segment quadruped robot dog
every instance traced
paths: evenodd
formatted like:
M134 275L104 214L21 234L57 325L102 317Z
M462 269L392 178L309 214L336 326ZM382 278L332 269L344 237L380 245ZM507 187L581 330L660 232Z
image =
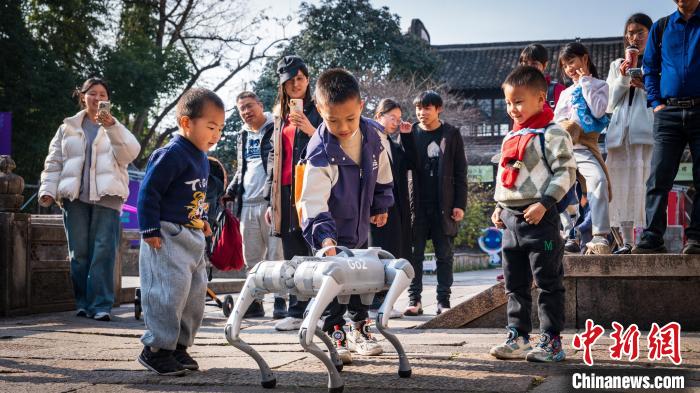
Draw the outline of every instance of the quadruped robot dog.
M245 312L256 296L267 293L290 293L302 300L312 299L307 309L299 334L300 343L303 348L323 362L328 371L328 389L330 393L343 392L344 383L339 373L344 368L332 341L317 325L320 316L336 296L341 304L348 304L351 295L360 295L363 304L370 305L375 293L388 289L386 298L379 310L376 321L377 330L394 346L399 357L398 375L403 378L411 377L411 368L402 346L394 334L387 331L390 312L401 293L407 288L414 276L414 270L406 259L398 259L380 248L352 249L337 246L339 253L335 256L324 256L330 247L319 250L314 257L296 257L288 261L264 261L257 264L248 274L244 287L226 324L225 334L229 343L252 357L259 366L262 376L261 385L266 388L276 387L276 378L268 365L258 352L240 338L240 327ZM328 349L329 357L313 341L314 336L318 337Z

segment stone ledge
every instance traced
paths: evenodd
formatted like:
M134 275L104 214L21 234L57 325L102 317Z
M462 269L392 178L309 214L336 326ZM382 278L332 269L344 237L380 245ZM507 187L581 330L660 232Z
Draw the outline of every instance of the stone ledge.
M653 322L662 323L676 321L682 324L684 329L700 330L700 317L692 311L700 300L696 289L700 280L700 256L671 254L654 255L594 256L565 256L564 262L566 297L566 328L580 328L587 318L593 318L596 322L609 323L614 320L628 324L634 323L646 328ZM450 310L416 327L418 329L428 329L474 327L501 327L506 325L505 307L507 300L504 284L498 283L475 296L455 306ZM537 326L537 289L533 287L533 324Z
M650 254L648 255L617 255L595 256L565 256L564 261L565 277L690 277L700 276L700 255L662 254Z

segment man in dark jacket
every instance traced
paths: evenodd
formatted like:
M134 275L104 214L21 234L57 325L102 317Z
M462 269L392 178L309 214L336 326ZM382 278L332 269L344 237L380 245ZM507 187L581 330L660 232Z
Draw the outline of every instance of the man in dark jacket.
M459 222L463 219L466 206L467 192L467 172L466 159L462 138L458 128L441 121L439 116L443 109L443 101L439 94L433 91L426 91L419 95L414 101L419 122L413 125L411 132L402 136L402 144L406 152L406 157L409 168L413 170L413 187L415 219L412 265L416 274L409 289L409 304L404 315L413 316L422 314L421 294L424 253L427 240L432 239L435 250L438 283L437 290L438 314L450 309L450 297L453 280L453 260L454 246L453 241L458 232Z
M264 112L262 103L254 92L244 91L238 95L236 102L239 113L244 122L244 126L237 139L237 170L231 183L228 188L224 200L234 200L234 212L240 219L240 226L243 242L243 251L245 263L248 270L263 260L282 260L281 243L279 239L270 235L270 228L265 219L265 215L268 204L264 197L268 168L268 156L272 147L271 141L274 125L272 114ZM272 318L279 319L286 317L286 300L280 296L275 296L275 306ZM256 317L265 316L261 299L257 299L249 308L246 317Z

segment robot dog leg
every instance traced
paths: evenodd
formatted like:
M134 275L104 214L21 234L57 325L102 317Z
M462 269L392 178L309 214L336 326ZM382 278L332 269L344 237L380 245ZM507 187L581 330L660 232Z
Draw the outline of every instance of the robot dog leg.
M276 379L272 371L260 354L247 343L240 338L240 328L244 313L248 308L255 298L261 291L256 288L254 273L257 269L253 269L247 278L242 291L228 320L225 329L225 334L227 339L230 344L252 357L256 362L261 372L261 385L265 388L274 388L276 385Z
M407 260L402 259L385 260L385 284L389 286L388 292L378 312L376 323L378 331L390 342L397 352L399 359L399 368L398 375L402 378L407 378L411 376L412 372L408 359L402 346L396 336L387 330L390 317L390 313L396 301L400 295L410 284L415 274L413 268Z
M313 331L318 336L318 331L317 323L322 313L337 295L340 291L341 287L334 278L330 276L325 276L318 292L309 305L307 310L307 314L302 323L299 333L300 344L305 350L321 360L328 371L328 389L329 393L339 393L343 391L344 387L344 383L338 372L338 367L337 365L340 360L335 349L331 353L331 357L336 358L333 360L326 356L322 350L313 342L313 335L308 332ZM321 331L320 336L326 336L324 342L329 348L333 347L332 341ZM295 283L299 276L295 275ZM342 360L340 364L342 368Z

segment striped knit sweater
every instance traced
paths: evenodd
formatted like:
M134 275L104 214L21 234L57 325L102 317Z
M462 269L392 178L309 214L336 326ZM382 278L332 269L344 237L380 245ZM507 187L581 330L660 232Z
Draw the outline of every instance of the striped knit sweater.
M499 206L512 207L524 207L540 201L548 209L562 199L570 188L574 185L576 178L576 162L573 156L573 147L570 135L558 125L554 124L545 129L545 151L547 163L551 166L551 173L543 158L540 136L531 139L526 148L522 166L514 187L510 189L503 187L500 180L504 168L499 165L494 198ZM503 140L508 140L508 134Z

